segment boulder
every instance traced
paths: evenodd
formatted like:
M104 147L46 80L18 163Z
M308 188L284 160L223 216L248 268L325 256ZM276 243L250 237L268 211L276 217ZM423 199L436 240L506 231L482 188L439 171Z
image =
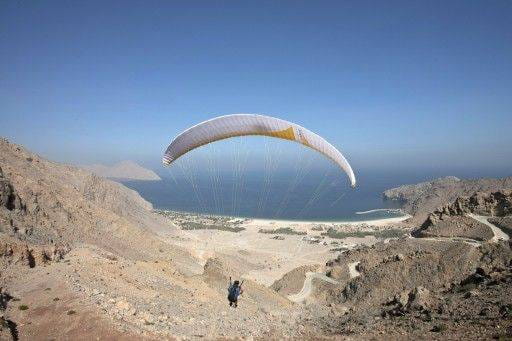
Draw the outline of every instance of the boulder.
M409 295L409 300L406 307L410 310L428 310L431 305L431 298L429 290L423 287L419 286L414 289Z
M335 266L331 268L327 274L327 276L328 276L334 279L338 280L342 278L345 271L343 267L339 266Z

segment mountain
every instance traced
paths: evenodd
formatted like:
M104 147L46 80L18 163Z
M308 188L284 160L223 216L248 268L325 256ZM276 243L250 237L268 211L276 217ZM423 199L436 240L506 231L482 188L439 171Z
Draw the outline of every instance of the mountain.
M132 161L122 161L118 163L111 166L107 166L99 164L81 166L81 168L88 170L102 177L116 179L144 180L162 180L154 171L144 168L136 163Z
M153 206L141 197L138 193L116 182L102 178L86 170L49 161L23 148L4 139L0 139L0 232L18 240L35 245L51 245L64 244L72 246L86 244L104 248L110 251L135 257L143 257L154 252L153 247L163 246L153 232L169 228L169 223L151 212ZM145 248L136 247L140 239L147 243Z
M450 204L459 197L466 196L470 196L477 192L490 192L502 190L512 189L512 177L508 177L497 179L488 178L463 180L455 177L444 177L428 182L424 182L411 185L405 185L384 191L382 196L386 200L392 200L400 202L404 211L414 216L409 221L416 224L421 224L427 217L429 213L443 206Z

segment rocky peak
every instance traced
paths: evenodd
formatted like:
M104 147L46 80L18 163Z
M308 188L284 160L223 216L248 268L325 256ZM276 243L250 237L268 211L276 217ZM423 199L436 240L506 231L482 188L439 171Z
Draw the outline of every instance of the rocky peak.
M110 166L100 165L102 164L89 165L81 166L82 168L92 172L102 177L108 178L119 179L142 180L162 180L154 171L144 168L135 162L130 160L125 160Z

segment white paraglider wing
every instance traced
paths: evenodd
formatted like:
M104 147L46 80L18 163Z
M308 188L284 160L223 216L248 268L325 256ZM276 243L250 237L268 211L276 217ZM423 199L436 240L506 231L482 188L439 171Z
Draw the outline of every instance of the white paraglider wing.
M259 135L274 137L298 142L319 152L335 162L348 176L352 187L355 187L356 181L352 168L340 151L318 135L296 124L276 118L267 116L251 114L234 114L219 117L200 123L184 131L175 138L168 147L163 157L163 165L169 165L181 156L194 149L206 144L220 140L236 136Z

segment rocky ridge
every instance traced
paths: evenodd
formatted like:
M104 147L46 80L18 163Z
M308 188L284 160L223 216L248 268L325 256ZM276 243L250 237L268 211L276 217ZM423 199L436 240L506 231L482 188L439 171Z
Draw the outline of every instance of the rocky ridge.
M427 218L428 214L438 208L449 204L453 202L459 197L466 196L470 196L477 192L490 192L502 190L512 190L512 177L508 177L499 179L487 179L489 178L461 180L455 177L444 177L432 181L411 185L406 185L384 191L382 196L386 200L392 200L400 202L404 211L414 216L408 221L413 224L420 224Z
M162 180L154 171L145 168L141 166L133 161L125 160L127 161L122 161L111 166L107 166L99 164L89 165L84 165L80 167L84 169L90 171L99 176L107 178L125 180L144 180L149 181Z
M325 273L340 284L316 282L312 296L308 300L308 310L311 314L303 317L303 323L313 324L321 335L342 336L358 339L386 338L393 339L473 339L512 338L512 242L494 238L493 231L466 214L497 215L503 216L494 218L506 224L511 216L512 191L505 190L491 193L477 193L469 197L459 197L454 202L431 213L425 223L428 233L415 231L412 236L377 243L372 246L362 246L341 254L334 260L326 264ZM281 290L286 282L280 281ZM464 236L464 227L468 228Z
M467 216L469 214L483 215L484 216L504 217L512 214L512 191L505 190L489 193L478 192L469 197L459 197L452 203L437 209L428 215L421 227L413 232L413 235L417 237L433 237L437 236L450 237L466 237L478 240L489 240L493 237L493 233L491 229L485 225Z
M110 180L103 179L87 171L46 160L4 139L0 139L0 226L0 232L22 241L44 245L88 243L101 246L120 253L130 250L131 257L137 252L137 240L141 238L156 246L161 242L146 228L159 229L167 228L168 224L164 219L151 213L152 205L143 199L138 193ZM139 250L141 255L145 250Z

